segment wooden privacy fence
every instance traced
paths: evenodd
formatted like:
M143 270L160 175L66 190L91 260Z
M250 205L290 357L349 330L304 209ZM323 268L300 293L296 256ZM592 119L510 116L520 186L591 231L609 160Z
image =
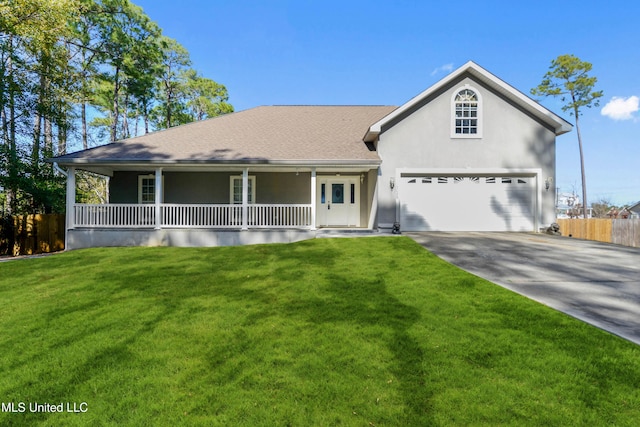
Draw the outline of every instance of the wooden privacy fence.
M556 221L559 225L562 236L584 239L635 247L640 247L640 219L557 219Z
M65 233L65 214L37 214L35 215L25 215L13 216L12 235L7 236L12 230L2 230L1 234L7 237L12 237L13 241L9 238L5 244L7 254L16 256L59 251L64 249ZM5 223L6 226L10 225Z
M635 247L640 247L640 219L613 219L612 236L612 242L617 244Z

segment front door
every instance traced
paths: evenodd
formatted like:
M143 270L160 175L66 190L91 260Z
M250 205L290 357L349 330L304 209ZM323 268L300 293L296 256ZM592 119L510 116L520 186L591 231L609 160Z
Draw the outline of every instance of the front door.
M360 213L359 202L359 194L358 181L357 177L331 177L318 179L317 201L318 211L317 216L318 226L341 226L346 227L350 226L355 227L359 226Z

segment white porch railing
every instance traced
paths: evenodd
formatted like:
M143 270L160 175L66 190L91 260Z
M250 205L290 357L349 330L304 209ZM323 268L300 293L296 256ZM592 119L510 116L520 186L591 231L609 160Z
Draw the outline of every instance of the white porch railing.
M74 204L74 226L81 227L129 228L146 227L155 227L155 206L151 204Z
M256 228L278 228L301 227L310 227L312 223L311 205L303 204L253 204L248 206L248 226Z
M162 216L161 227L178 228L237 228L242 226L242 205L226 205L222 204L216 205L194 204L162 204L161 207Z
M167 228L241 228L243 224L243 206L228 204L160 204L160 227ZM84 228L151 228L156 227L156 206L152 204L75 204L73 217L74 221L73 227ZM253 204L247 206L247 228L307 228L312 226L311 204Z

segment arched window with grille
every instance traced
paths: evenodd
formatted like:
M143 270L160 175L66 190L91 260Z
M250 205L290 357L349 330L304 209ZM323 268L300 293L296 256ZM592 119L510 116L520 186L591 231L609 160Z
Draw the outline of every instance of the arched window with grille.
M452 130L451 134L452 138L481 138L481 130L482 125L481 118L481 98L479 92L473 88L466 86L455 91L452 100Z

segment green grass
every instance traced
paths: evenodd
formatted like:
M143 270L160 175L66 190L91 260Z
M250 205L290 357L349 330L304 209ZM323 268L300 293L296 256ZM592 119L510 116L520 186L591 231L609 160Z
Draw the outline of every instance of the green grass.
M0 413L0 425L80 425L333 426L524 425L638 425L640 421L640 347L575 320L462 271L437 258L407 238L320 239L293 244L219 248L119 248L80 250L44 258L0 263L0 402L26 402L26 413ZM35 403L87 402L86 413L29 413L28 404Z

